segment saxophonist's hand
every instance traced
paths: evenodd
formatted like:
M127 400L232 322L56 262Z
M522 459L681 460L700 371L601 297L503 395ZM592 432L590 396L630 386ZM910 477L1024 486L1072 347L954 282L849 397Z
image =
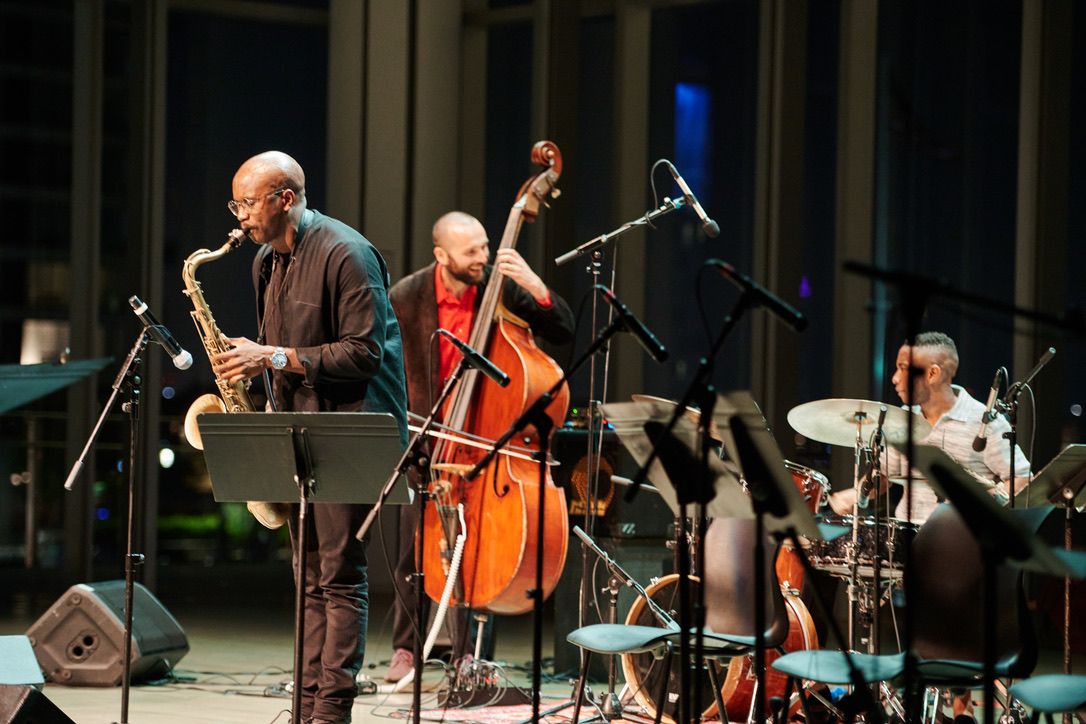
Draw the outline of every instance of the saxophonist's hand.
M211 359L213 370L216 376L231 383L238 383L255 377L262 373L264 369L270 367L270 359L275 350L272 346L259 345L245 337L227 338L233 348L222 353L214 355Z

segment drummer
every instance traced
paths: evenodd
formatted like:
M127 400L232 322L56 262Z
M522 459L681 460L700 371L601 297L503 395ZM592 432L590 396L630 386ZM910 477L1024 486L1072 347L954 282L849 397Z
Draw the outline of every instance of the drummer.
M1008 493L1004 483L1010 478L1010 449L1002 435L1010 429L1008 421L1000 414L987 426L984 449L980 452L974 451L973 444L980 431L986 405L975 399L960 385L951 384L960 362L955 342L947 334L931 331L918 334L912 347L907 343L900 348L892 381L900 398L908 402L907 379L913 377L913 411L923 415L932 428L930 434L915 444L938 446L976 477L992 484L990 491L1001 503L1006 502ZM908 494L897 505L895 517L917 523L925 522L939 502L933 489L924 483L912 487L912 509L907 508ZM850 488L828 496L830 507L840 515L852 514L857 492ZM888 448L885 458L886 478L906 478L905 457L894 448ZM1015 491L1020 491L1027 486L1030 464L1019 447L1015 448ZM910 352L912 359L912 375L909 374ZM914 469L913 479L920 477Z

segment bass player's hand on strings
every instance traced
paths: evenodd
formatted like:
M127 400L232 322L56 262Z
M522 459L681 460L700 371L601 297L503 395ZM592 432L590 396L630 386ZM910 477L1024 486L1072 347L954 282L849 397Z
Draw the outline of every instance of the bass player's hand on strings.
M542 279L531 268L519 253L513 248L503 248L496 251L495 269L529 292L538 303L548 305L550 300L549 291Z

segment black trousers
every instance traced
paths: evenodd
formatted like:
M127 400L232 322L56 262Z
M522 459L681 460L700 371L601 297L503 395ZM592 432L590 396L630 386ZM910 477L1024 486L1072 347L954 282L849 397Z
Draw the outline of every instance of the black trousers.
M311 504L307 519L307 544L305 579L303 666L301 674L302 704L301 718L349 719L356 692L355 678L363 662L369 609L366 548L355 536L364 518L364 509L359 504ZM298 564L297 505L289 525L296 573Z

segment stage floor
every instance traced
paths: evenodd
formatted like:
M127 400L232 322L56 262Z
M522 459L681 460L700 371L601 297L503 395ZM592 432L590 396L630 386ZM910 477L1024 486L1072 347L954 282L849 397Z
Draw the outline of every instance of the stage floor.
M221 566L192 570L160 569L160 575L174 578L160 586L159 600L184 629L190 649L175 667L175 681L130 687L127 721L131 724L289 724L291 699L282 686L291 680L293 657L293 605L288 568L284 565L261 572ZM23 634L65 591L29 578L24 571L3 571L0 576L6 580L0 598L0 635ZM41 692L77 724L107 724L121 721L122 687L70 687L47 683ZM495 657L502 666L500 680L530 692L532 647L532 616L505 617L497 624ZM393 652L391 645L391 600L386 596L372 597L364 672L387 690L381 678ZM410 719L411 688L402 693L382 693L360 696L354 705L353 722L360 723ZM543 708L567 701L572 687L564 679L554 681L548 668L541 691ZM438 688L444 680L443 668L432 665L424 674L423 710L438 708ZM544 629L543 650L547 660L553 655L553 629L549 621ZM266 578L277 579L285 588L280 592Z
M127 724L289 724L291 699L282 688L291 678L293 655L293 596L288 564L239 565L160 567L158 599L185 630L190 650L175 668L176 679L154 685L131 686ZM58 581L55 573L32 573L17 568L0 570L0 635L23 634L64 592L70 583ZM495 658L503 667L498 675L499 685L530 692L532 648L532 615L496 619ZM121 722L121 688L73 687L46 684L42 693L76 724L105 724ZM386 595L372 596L364 672L379 684L391 655L391 599ZM541 692L543 710L568 702L574 672L566 671L556 677L550 664L555 649L554 607L575 606L575 597L558 596L548 611L543 630L544 681ZM377 693L358 697L353 710L354 723L410 720L411 689L401 693ZM473 713L457 712L447 718L505 724L530 718L530 709L507 711L487 708ZM430 667L424 675L423 712L439 708L437 689L444 680L442 667ZM1060 671L1063 662L1057 646L1043 647L1036 674ZM572 708L546 720L553 723L569 719ZM1086 671L1086 663L1076 654L1073 671ZM593 691L607 690L605 685L596 684Z

